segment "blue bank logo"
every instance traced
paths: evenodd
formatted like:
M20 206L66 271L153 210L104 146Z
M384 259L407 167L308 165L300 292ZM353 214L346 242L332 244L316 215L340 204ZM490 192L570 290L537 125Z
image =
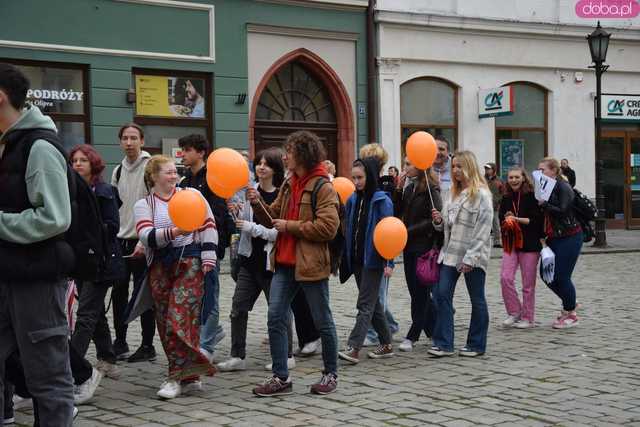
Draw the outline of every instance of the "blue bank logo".
M615 99L608 102L607 106L608 114L611 116L623 116L623 109L625 104L625 100L623 98L622 100L618 99L618 100Z
M499 92L494 92L487 94L484 100L485 109L488 111L502 109L502 101L504 93L503 90Z

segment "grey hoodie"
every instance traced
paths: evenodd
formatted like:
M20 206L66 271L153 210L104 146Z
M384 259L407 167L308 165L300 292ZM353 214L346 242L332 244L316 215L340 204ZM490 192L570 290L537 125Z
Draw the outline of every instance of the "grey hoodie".
M120 228L117 237L123 239L137 239L136 227L134 213L134 207L137 201L146 197L148 192L144 182L144 171L147 163L151 156L148 152L142 150L140 156L131 164L126 157L124 158L119 166L114 169L112 176L112 184L118 188L119 194L122 201L122 205L119 210L120 218ZM121 168L120 180L116 179L117 168Z
M45 240L63 233L69 228L71 221L71 208L67 177L67 166L64 157L52 144L43 140L36 140L30 151L25 176L28 198L34 209L28 209L19 213L10 213L0 212L0 239L10 242L22 244L29 244ZM0 138L0 158L3 154L5 147L3 137L13 130L42 128L57 131L55 125L50 117L43 115L37 107L30 106L24 109L20 117Z

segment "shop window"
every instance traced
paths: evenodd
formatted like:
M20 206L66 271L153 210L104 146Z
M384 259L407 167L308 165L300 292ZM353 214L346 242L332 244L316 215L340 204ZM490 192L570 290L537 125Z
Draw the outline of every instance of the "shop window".
M133 69L133 76L135 91L135 112L134 121L145 129L145 150L153 154L162 154L175 158L179 164L180 158L177 141L181 137L192 133L204 135L213 146L213 95L211 74L206 73L142 69Z
M403 84L400 90L401 103L400 101L402 155L405 156L405 146L407 138L416 131L423 130L436 137L442 136L450 143L450 150L454 151L457 147L458 121L457 86L444 80L433 78L419 78Z
M0 61L11 63L21 70L30 81L30 88L27 94L27 102L37 107L46 115L50 116L55 123L60 138L65 148L69 150L76 145L90 142L89 105L90 107L89 92L87 88L87 67L82 65L58 63L0 59Z
M536 169L541 159L547 155L547 146L548 130L547 126L548 96L547 91L539 86L526 82L510 83L515 101L513 114L495 118L496 132L496 161L501 177L506 178L508 169L514 166L522 166L530 172Z

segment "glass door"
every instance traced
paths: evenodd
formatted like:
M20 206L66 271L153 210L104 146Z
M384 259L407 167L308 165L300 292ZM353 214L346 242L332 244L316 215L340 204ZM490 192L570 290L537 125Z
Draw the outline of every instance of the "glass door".
M623 131L609 131L603 133L601 151L601 157L603 161L603 192L605 195L605 217L607 220L607 227L616 228L624 228L625 226L625 169L625 141L626 133Z
M628 150L628 155L627 180L626 179L627 187L627 228L640 228L640 132L627 132Z

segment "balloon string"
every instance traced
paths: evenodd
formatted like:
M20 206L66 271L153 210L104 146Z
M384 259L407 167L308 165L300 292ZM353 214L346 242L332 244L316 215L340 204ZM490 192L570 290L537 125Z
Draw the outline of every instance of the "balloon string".
M259 203L265 212L271 222L273 222L273 219L264 203L263 202L259 197L258 199L257 199Z
M435 206L433 201L432 194L430 188L427 172L427 170L425 170L424 173L425 175L426 185L431 203L432 210L433 209L435 209Z

